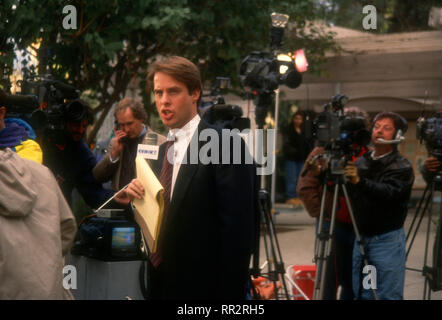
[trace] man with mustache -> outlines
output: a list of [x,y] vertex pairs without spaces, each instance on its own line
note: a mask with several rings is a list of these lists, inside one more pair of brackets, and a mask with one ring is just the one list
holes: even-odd
[[410,162],[398,152],[397,145],[404,140],[403,135],[407,129],[407,123],[404,118],[394,112],[382,112],[374,117],[372,132],[372,142],[375,150],[367,153],[354,163],[350,163],[345,169],[345,175],[348,180],[356,221],[369,265],[375,266],[377,282],[368,284],[363,279],[367,276],[367,272],[363,270],[364,265],[358,243],[355,241],[353,253],[353,288],[356,299],[374,299],[372,288],[376,289],[378,299],[403,299],[405,272],[405,236],[403,227],[407,212],[407,207],[414,179],[414,174]]

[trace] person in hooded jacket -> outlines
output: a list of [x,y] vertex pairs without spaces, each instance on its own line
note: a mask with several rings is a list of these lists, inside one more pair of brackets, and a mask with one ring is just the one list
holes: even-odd
[[9,148],[17,153],[21,157],[36,161],[41,164],[42,162],[42,151],[38,143],[34,141],[36,138],[35,132],[29,124],[23,120],[18,118],[6,118],[7,109],[4,102],[2,101],[0,96],[0,148]]
[[71,294],[63,288],[63,258],[71,248],[77,229],[75,219],[54,177],[48,168],[27,159],[23,159],[9,148],[0,148],[0,300],[9,299],[65,299],[72,298]]

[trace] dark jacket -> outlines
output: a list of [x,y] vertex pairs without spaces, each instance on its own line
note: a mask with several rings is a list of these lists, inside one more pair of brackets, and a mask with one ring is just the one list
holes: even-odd
[[[203,164],[199,161],[196,165],[189,162],[182,164],[178,173],[170,205],[170,209],[160,236],[162,240],[162,262],[154,276],[160,278],[153,298],[166,299],[245,299],[251,250],[253,245],[255,212],[254,207],[255,195],[254,190],[255,168],[250,164]],[[166,144],[160,147],[160,157],[152,167],[157,176],[160,175]],[[199,137],[195,134],[209,127],[202,119],[192,139]],[[198,152],[206,142],[199,141]],[[241,144],[244,151],[245,145],[241,138]],[[217,130],[220,140],[222,134]]]
[[373,160],[371,156],[372,152],[367,153],[356,161],[360,181],[357,185],[348,184],[352,199],[352,204],[354,208],[355,219],[361,235],[366,236],[372,236],[381,234],[402,228],[406,217],[408,205],[414,180],[414,175],[413,170],[409,161],[399,154],[398,150],[393,150],[390,154],[378,160]]
[[282,151],[284,155],[286,160],[304,162],[311,150],[311,146],[309,142],[302,132],[300,135],[294,128],[292,123],[283,129],[283,146]]
[[87,205],[95,209],[97,208],[113,195],[113,191],[104,189],[101,184],[95,180],[92,174],[92,170],[96,164],[96,160],[92,152],[83,140],[77,142],[72,140],[63,133],[59,132],[57,136],[55,131],[46,135],[43,145],[44,156],[43,163],[50,168],[57,180],[68,203],[71,205],[71,197],[73,189],[76,188],[83,198]]
[[[315,177],[308,169],[308,167],[305,163],[300,175],[297,187],[297,192],[305,207],[310,216],[319,218],[321,205],[321,199],[323,191],[324,182],[327,182],[327,191],[325,199],[325,218],[328,222],[331,216],[333,201],[333,191],[336,185],[330,181],[326,181],[325,171],[327,168],[327,164],[325,158],[320,158],[320,162],[322,167],[322,173]],[[348,224],[352,223],[345,198],[341,193],[337,205],[336,217],[340,222]],[[315,147],[308,157],[306,163],[316,156],[326,153],[323,147]],[[356,161],[356,159],[364,155],[369,150],[365,147],[361,147],[357,156],[351,161]]]
[[[110,159],[110,157],[112,150],[112,143],[109,143],[107,151],[105,155],[100,158],[98,163],[95,166],[92,171],[93,177],[98,181],[102,183],[106,182],[111,180],[111,186],[114,191],[118,191],[123,186],[127,184],[120,181],[122,177],[123,163],[126,164],[123,166],[129,167],[130,165],[134,165],[134,156],[130,162],[127,156],[130,153],[126,152],[128,151],[127,144],[125,144],[123,153],[120,155],[119,160],[113,163]],[[152,133],[157,134],[157,144],[160,145],[166,141],[166,137],[156,133],[150,127],[146,127],[146,132],[141,138],[140,144],[150,144],[149,140],[148,135]],[[132,172],[133,176],[130,180],[135,177],[135,172]],[[135,148],[135,156],[136,154],[136,146]]]

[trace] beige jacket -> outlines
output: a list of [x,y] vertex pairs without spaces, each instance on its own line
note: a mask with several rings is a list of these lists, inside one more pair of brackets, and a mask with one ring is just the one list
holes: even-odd
[[75,219],[55,179],[49,169],[35,162],[20,157],[9,149],[0,150],[0,299],[60,299],[72,297],[62,287],[63,275],[63,257],[71,247],[76,233],[76,224]]
[[[108,148],[107,152],[103,158],[97,163],[92,172],[94,177],[98,182],[103,183],[111,180],[111,188],[115,191],[119,191],[120,177],[123,160],[123,154],[121,154],[119,160],[114,163],[110,160],[110,156],[112,148],[112,144],[110,144]],[[155,132],[149,127],[146,127],[147,131],[143,140],[141,144],[148,144],[147,137],[148,133],[155,133],[158,137],[157,141],[157,145],[160,145],[166,142],[166,137]]]

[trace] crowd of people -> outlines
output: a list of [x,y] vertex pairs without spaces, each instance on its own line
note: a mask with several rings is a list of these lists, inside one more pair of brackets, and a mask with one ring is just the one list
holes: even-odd
[[[156,133],[148,125],[148,116],[141,102],[130,98],[122,99],[116,107],[114,135],[105,154],[98,162],[84,140],[87,127],[93,124],[92,113],[87,103],[79,98],[64,104],[62,132],[47,131],[38,145],[33,128],[22,120],[6,118],[8,103],[0,98],[0,230],[0,299],[60,299],[72,297],[62,286],[63,257],[70,251],[78,226],[70,209],[72,190],[76,188],[88,206],[96,208],[123,188],[112,204],[120,208],[131,208],[131,200],[143,198],[145,189],[136,177],[135,160],[139,144],[154,144],[159,146],[158,158],[147,161],[164,188],[165,206],[157,253],[149,253],[149,299],[245,299],[250,290],[249,266],[255,239],[257,200],[256,166],[245,162],[248,149],[241,139],[241,162],[189,163],[191,141],[207,128],[217,133],[221,146],[234,137],[222,135],[220,129],[207,123],[200,118],[198,110],[203,88],[199,70],[190,60],[175,55],[152,63],[147,76],[148,91],[153,93],[158,114],[168,131],[167,137]],[[353,158],[348,160],[344,171],[356,221],[368,261],[377,271],[377,296],[381,299],[403,299],[405,269],[405,239],[403,227],[414,179],[411,163],[400,154],[397,147],[407,129],[407,120],[394,112],[381,112],[370,123],[365,112],[356,108],[346,108],[345,115],[364,119],[365,128],[371,131],[371,146],[353,144]],[[312,217],[318,218],[321,210],[321,195],[326,187],[326,224],[330,224],[333,181],[325,184],[327,165],[321,156],[326,152],[322,146],[314,147],[303,131],[303,113],[295,112],[283,134],[287,202],[297,206],[303,205]],[[327,271],[325,299],[337,299],[337,287],[341,287],[341,299],[374,299],[373,292],[362,287],[362,259],[345,199],[341,194],[337,203],[337,216],[331,267]],[[431,157],[426,160],[426,173],[430,175],[441,168],[438,159]],[[197,140],[198,152],[204,149],[207,141]],[[112,189],[105,189],[102,184],[110,180]]]

